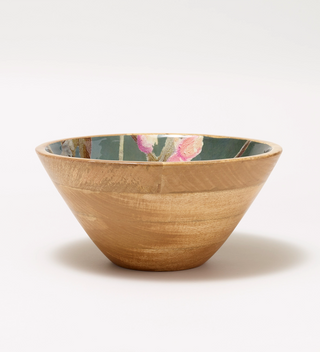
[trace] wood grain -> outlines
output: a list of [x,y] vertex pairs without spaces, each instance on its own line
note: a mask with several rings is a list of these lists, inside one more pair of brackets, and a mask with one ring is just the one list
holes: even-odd
[[205,161],[163,163],[159,162],[136,162],[93,160],[60,156],[49,153],[43,149],[50,143],[45,143],[36,149],[41,161],[58,190],[84,229],[97,246],[112,262],[123,267],[141,270],[164,271],[188,269],[201,265],[206,261],[218,250],[235,228],[266,181],[281,153],[281,148],[273,143],[263,142],[272,146],[272,150],[264,154],[241,158]]

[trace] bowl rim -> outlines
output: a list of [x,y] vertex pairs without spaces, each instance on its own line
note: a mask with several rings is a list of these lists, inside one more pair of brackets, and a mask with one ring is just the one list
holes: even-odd
[[[98,163],[122,165],[146,165],[151,166],[187,165],[212,164],[232,162],[241,162],[251,160],[263,159],[282,154],[282,147],[275,143],[263,140],[248,138],[228,136],[214,135],[190,133],[117,133],[115,134],[109,134],[89,135],[76,137],[62,138],[40,144],[35,149],[36,153],[43,156],[58,159],[83,162]],[[200,136],[212,138],[227,138],[255,142],[265,144],[271,147],[271,150],[265,153],[242,157],[234,158],[217,159],[209,160],[182,161],[174,162],[144,161],[134,161],[112,160],[81,158],[75,158],[51,153],[47,152],[45,148],[51,144],[71,139],[106,137],[117,136],[131,136],[133,135],[157,135],[180,136]]]

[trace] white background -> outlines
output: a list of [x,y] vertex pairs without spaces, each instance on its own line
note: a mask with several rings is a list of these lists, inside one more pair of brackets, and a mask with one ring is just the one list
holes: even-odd
[[[320,69],[320,2],[316,0],[209,1],[201,0],[134,0],[76,0],[1,0],[0,5],[0,93],[1,145],[0,202],[1,210],[0,283],[0,350],[5,352],[18,351],[186,351],[320,351],[320,243],[319,239]],[[154,273],[124,270],[110,263],[90,241],[51,183],[34,151],[38,144],[59,138],[123,132],[175,132],[226,135],[269,140],[281,145],[284,151],[269,180],[231,237],[216,255],[200,268],[182,272]]]

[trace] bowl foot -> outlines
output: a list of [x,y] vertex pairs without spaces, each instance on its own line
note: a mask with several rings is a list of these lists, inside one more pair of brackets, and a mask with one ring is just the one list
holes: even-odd
[[222,241],[205,247],[178,249],[160,249],[138,250],[122,249],[120,253],[110,253],[110,251],[98,245],[99,249],[116,265],[127,269],[145,271],[157,271],[161,272],[168,271],[177,271],[190,269],[198,267],[205,263],[222,245],[226,241]]

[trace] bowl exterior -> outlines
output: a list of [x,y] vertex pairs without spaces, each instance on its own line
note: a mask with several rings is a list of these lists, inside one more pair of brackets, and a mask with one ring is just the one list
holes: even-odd
[[45,152],[40,147],[37,151],[41,161],[56,187],[86,232],[102,252],[114,263],[125,268],[156,271],[167,271],[187,269],[199,266],[208,260],[223,244],[237,225],[262,187],[280,156],[281,151],[258,157],[251,157],[234,160],[222,160],[203,162],[175,163],[126,163],[74,158],[53,155]]

